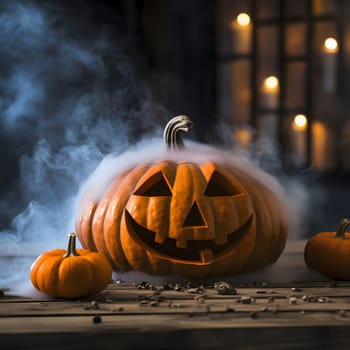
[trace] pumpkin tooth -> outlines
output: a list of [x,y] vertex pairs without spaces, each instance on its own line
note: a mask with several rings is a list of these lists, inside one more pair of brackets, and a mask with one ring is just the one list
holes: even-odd
[[208,263],[213,261],[213,254],[212,250],[207,248],[208,249],[204,249],[200,250],[200,256],[202,263]]
[[161,244],[163,244],[165,240],[165,237],[163,237],[158,233],[157,232],[154,240],[154,242]]

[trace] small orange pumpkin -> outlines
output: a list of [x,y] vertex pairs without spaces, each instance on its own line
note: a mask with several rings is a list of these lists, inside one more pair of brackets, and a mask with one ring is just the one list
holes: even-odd
[[309,239],[306,244],[304,251],[304,259],[306,264],[309,268],[318,272],[330,278],[342,280],[350,280],[350,232],[344,232],[350,223],[350,219],[344,218],[341,222],[337,231],[335,232],[320,232]]
[[69,238],[67,251],[63,249],[56,249],[46,252],[39,256],[31,266],[30,277],[32,283],[36,289],[53,297],[72,299],[95,294],[102,290],[107,286],[111,279],[112,273],[112,269],[110,264],[103,254],[92,252],[86,249],[76,249],[76,234],[70,233]]
[[[88,193],[81,203],[76,223],[77,234],[83,246],[106,255],[116,271],[137,270],[156,275],[175,275],[192,278],[204,278],[224,275],[229,276],[255,269],[276,261],[283,249],[287,238],[287,225],[282,204],[274,193],[263,184],[245,172],[231,165],[219,164],[209,160],[202,163],[162,160],[154,163],[141,164],[114,178],[101,199],[97,201],[91,201]],[[170,150],[184,148],[179,131],[188,131],[193,124],[187,116],[177,116],[167,124],[164,134],[165,143]]]

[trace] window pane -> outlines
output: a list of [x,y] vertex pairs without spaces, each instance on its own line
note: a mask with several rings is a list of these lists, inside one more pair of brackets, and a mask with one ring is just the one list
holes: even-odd
[[303,109],[305,105],[306,81],[305,76],[306,78],[306,68],[304,63],[291,63],[287,65],[287,81],[285,99],[284,103],[286,108],[290,108],[293,109],[298,108]]
[[307,12],[307,0],[287,0],[285,3],[285,15],[288,17],[301,16],[305,16]]
[[286,24],[286,29],[285,46],[284,50],[287,55],[304,55],[306,52],[306,28],[305,24],[301,23],[296,23],[298,24]]
[[337,1],[333,0],[313,0],[312,4],[313,14],[317,16],[329,14],[334,14],[336,13]]
[[256,1],[257,5],[257,19],[261,20],[262,19],[266,20],[267,19],[274,19],[278,18],[279,14],[279,0],[258,0],[260,1]]
[[250,100],[251,96],[250,83],[250,63],[243,61],[234,61],[227,63],[221,63],[218,68],[218,84],[217,88],[218,94],[218,108],[220,116],[224,119],[232,121],[232,123],[245,123],[249,122],[250,112]]

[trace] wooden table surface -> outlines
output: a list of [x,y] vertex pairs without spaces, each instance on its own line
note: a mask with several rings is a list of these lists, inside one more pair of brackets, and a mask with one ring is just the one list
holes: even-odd
[[350,283],[329,280],[307,270],[300,260],[302,243],[298,242],[294,245],[290,243],[286,252],[281,259],[280,265],[265,272],[252,274],[224,281],[234,288],[235,294],[222,294],[214,280],[203,283],[168,282],[114,281],[102,292],[92,298],[86,298],[79,300],[62,300],[43,297],[37,298],[14,295],[4,287],[0,300],[0,349],[39,349],[43,348],[88,349],[137,349],[141,348],[158,349],[234,349],[261,349],[311,349],[315,347],[325,349],[350,349]]

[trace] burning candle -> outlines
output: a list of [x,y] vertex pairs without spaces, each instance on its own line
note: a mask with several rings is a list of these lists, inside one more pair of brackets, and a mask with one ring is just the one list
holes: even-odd
[[232,30],[233,38],[233,48],[234,52],[242,53],[246,53],[250,51],[251,33],[250,16],[246,13],[240,13],[232,22],[231,26]]
[[302,114],[299,114],[295,116],[294,121],[295,126],[297,130],[305,130],[307,126],[307,120],[306,116]]
[[279,79],[275,76],[270,76],[263,80],[261,91],[261,100],[263,108],[267,109],[259,119],[259,123],[258,126],[259,132],[258,132],[261,137],[260,141],[260,151],[266,155],[273,155],[277,140],[278,120],[278,116],[276,110],[278,106],[279,84]]
[[295,161],[300,164],[307,162],[306,161],[306,132],[308,125],[307,117],[303,114],[299,114],[294,117],[293,126],[294,141],[295,141],[294,145],[295,149],[295,156],[296,154]]
[[270,109],[274,109],[277,108],[278,104],[279,86],[279,81],[277,77],[275,76],[269,76],[264,80],[262,88],[262,101],[263,107]]
[[323,48],[324,48],[323,67],[323,86],[325,91],[329,92],[333,92],[335,88],[336,84],[337,63],[337,59],[338,45],[337,40],[331,37],[330,37],[325,40]]
[[334,145],[334,141],[332,132],[328,125],[323,122],[319,121],[312,122],[312,150],[313,148],[312,157],[312,162],[314,166],[321,170],[329,170],[334,169],[335,163],[335,158],[334,156],[335,152]]

